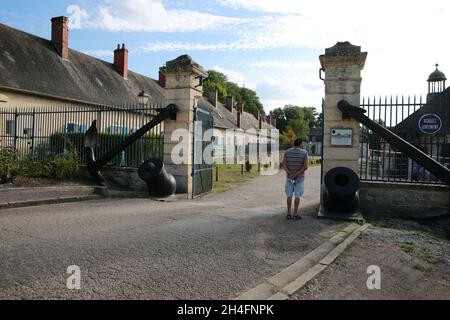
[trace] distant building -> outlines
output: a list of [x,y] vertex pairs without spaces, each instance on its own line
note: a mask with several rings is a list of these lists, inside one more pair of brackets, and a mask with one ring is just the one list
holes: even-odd
[[450,87],[445,89],[445,84],[447,79],[444,73],[438,69],[438,65],[436,65],[436,70],[428,77],[428,93],[426,103],[395,127],[392,130],[406,140],[414,144],[426,153],[431,155],[436,158],[449,158],[445,162],[450,163]]
[[322,154],[323,138],[323,128],[311,128],[308,137],[308,147],[310,155],[316,156],[320,156]]

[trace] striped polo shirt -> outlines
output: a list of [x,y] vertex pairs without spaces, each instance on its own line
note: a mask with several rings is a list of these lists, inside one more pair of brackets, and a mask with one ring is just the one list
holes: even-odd
[[287,164],[287,167],[289,171],[298,171],[304,168],[304,161],[308,159],[308,154],[306,150],[294,147],[289,149],[285,152],[284,158]]

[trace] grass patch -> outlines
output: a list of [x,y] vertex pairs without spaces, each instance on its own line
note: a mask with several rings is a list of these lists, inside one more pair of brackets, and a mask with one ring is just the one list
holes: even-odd
[[[244,165],[243,175],[242,172],[242,168],[240,164],[223,164],[214,166],[213,179],[213,192],[218,193],[227,191],[233,189],[246,182],[260,175],[257,170],[257,166],[253,166],[252,170],[249,172],[246,171]],[[218,177],[218,181],[216,181],[216,177]]]
[[429,266],[426,266],[420,263],[416,263],[413,267],[414,269],[425,272],[431,271],[433,269]]
[[402,244],[401,244],[400,248],[405,252],[407,253],[411,253],[415,251],[416,248],[414,243],[410,242],[406,242]]
[[425,251],[423,251],[419,256],[421,259],[429,263],[430,264],[437,264],[440,260],[436,256],[429,252]]

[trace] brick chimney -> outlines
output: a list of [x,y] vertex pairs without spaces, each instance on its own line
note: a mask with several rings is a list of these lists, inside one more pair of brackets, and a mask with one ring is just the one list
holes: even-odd
[[231,112],[233,112],[233,108],[234,100],[232,96],[227,96],[226,98],[226,102],[225,107]]
[[272,114],[271,116],[270,114],[266,116],[266,122],[270,125],[272,125]]
[[120,47],[120,43],[117,48],[114,52],[114,65],[116,69],[119,73],[124,79],[127,79],[128,73],[128,51],[125,47],[125,44],[122,44],[122,47]]
[[162,87],[166,87],[166,77],[164,73],[160,70],[159,73],[159,82]]
[[68,24],[68,18],[63,16],[55,17],[51,19],[52,24],[51,37],[51,43],[55,46],[57,50],[59,55],[64,59],[68,59],[69,55],[68,40],[69,33]]
[[243,103],[239,103],[236,105],[237,113],[237,127],[240,128],[241,128],[242,124],[243,106]]
[[209,101],[214,105],[212,106],[217,107],[218,103],[218,90],[211,90],[209,93]]
[[255,114],[253,114],[256,119],[257,120],[259,125],[259,129],[261,129],[261,112],[258,110],[253,113]]
[[263,115],[260,114],[262,113],[258,112],[259,114],[258,123],[259,121],[259,127],[260,131],[262,129]]

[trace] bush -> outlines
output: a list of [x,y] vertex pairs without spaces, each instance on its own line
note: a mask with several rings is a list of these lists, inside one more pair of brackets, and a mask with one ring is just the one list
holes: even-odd
[[68,178],[73,179],[79,169],[77,159],[76,152],[72,151],[63,155],[59,155],[54,158],[50,163],[52,170],[51,174],[54,178],[59,179],[63,179]]
[[16,176],[18,172],[18,170],[15,159],[16,157],[16,150],[12,147],[0,147],[0,182],[1,184],[5,183],[12,182]]
[[20,169],[19,174],[24,177],[31,178],[49,178],[51,175],[52,169],[49,161],[45,160],[36,160],[31,157],[28,157],[23,159],[20,164]]
[[44,160],[39,160],[35,158],[31,157],[26,157],[20,164],[20,168],[19,172],[21,176],[29,178],[49,178],[64,179],[68,178],[73,179],[79,168],[77,159],[76,154],[73,150],[62,155],[57,155],[52,158],[54,159]]

